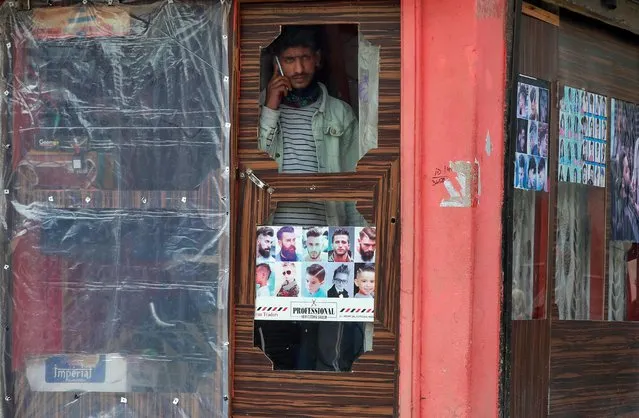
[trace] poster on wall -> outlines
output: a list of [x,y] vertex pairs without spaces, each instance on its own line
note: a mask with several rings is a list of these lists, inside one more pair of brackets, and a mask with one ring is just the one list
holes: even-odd
[[611,103],[611,173],[611,205],[612,239],[616,241],[624,241],[639,242],[639,125],[639,105],[612,98]]
[[255,284],[256,288],[255,319],[266,320],[373,322],[376,272],[375,264],[376,252],[376,227],[310,227],[288,226],[259,226],[256,231],[256,255]]
[[560,102],[558,174],[558,180],[562,182],[575,183],[598,187],[605,187],[606,181],[607,121],[607,97],[572,87],[564,86],[562,92],[563,96]]
[[515,174],[514,187],[520,189],[542,191],[548,192],[547,172],[548,145],[549,139],[549,86],[548,82],[520,75],[517,90],[517,129],[515,163]]

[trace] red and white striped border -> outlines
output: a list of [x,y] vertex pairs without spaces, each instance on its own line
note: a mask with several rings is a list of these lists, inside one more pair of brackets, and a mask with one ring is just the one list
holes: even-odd
[[369,313],[373,312],[373,309],[372,308],[368,309],[364,308],[342,308],[340,311],[340,313]]
[[283,312],[288,310],[288,307],[272,307],[262,306],[256,308],[256,311],[265,312]]

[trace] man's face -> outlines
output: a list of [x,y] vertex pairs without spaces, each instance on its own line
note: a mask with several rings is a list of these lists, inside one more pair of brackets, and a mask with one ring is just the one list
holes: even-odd
[[334,253],[340,256],[344,256],[350,250],[349,237],[346,235],[333,235],[333,249]]
[[261,286],[266,286],[268,282],[268,280],[270,273],[269,269],[263,266],[261,266],[256,268],[256,283]]
[[307,287],[308,290],[310,294],[315,294],[320,288],[323,282],[318,278],[315,276],[307,275],[306,281]]
[[375,289],[375,272],[366,271],[364,272],[360,272],[357,274],[356,283],[359,289],[359,293],[365,295],[369,295],[373,293]]
[[257,240],[257,249],[259,254],[263,257],[268,258],[270,255],[270,253],[273,241],[273,237],[266,235],[260,235]]
[[308,254],[311,259],[315,260],[319,259],[322,251],[322,237],[308,237],[306,245]]
[[295,254],[296,250],[296,238],[294,233],[284,232],[280,241],[279,239],[279,244],[281,248],[282,253],[286,255],[291,256]]
[[282,263],[282,275],[285,281],[288,280],[293,282],[296,278],[296,272],[294,264],[290,263]]
[[333,283],[335,287],[335,288],[338,292],[342,292],[346,288],[348,280],[348,275],[344,273],[339,273],[334,276]]
[[369,261],[373,259],[375,251],[376,244],[376,240],[372,240],[366,235],[358,240],[359,244],[359,250],[362,260]]
[[320,56],[319,52],[313,52],[309,47],[292,47],[283,51],[279,57],[284,75],[290,79],[293,88],[297,89],[301,89],[309,86],[313,79],[316,70],[320,62]]

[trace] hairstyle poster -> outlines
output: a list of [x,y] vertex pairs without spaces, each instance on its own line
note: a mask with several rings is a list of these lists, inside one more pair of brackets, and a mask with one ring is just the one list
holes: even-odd
[[607,131],[607,97],[567,86],[563,86],[563,96],[560,103],[558,174],[558,180],[564,182],[577,183],[597,187],[605,187],[606,171]]
[[549,122],[550,98],[549,84],[544,81],[520,75],[517,90],[517,125],[514,188],[548,192],[548,166]]
[[259,226],[256,231],[256,253],[255,284],[256,290],[255,319],[266,320],[373,322],[376,287],[376,227],[310,227],[288,226]]
[[618,100],[613,98],[611,102],[611,171],[611,206],[612,240],[623,241],[639,242],[639,143],[638,139],[639,133],[639,105]]

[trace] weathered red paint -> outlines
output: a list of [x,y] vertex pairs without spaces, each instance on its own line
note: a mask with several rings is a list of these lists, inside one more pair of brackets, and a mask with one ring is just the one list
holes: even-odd
[[[400,338],[400,416],[489,417],[498,416],[499,343],[501,292],[501,211],[503,194],[506,58],[505,0],[462,0],[456,1],[402,0],[402,287]],[[448,194],[443,185],[432,182],[437,169],[447,166],[452,161],[479,162],[478,200],[475,207],[445,208],[439,204]]]

